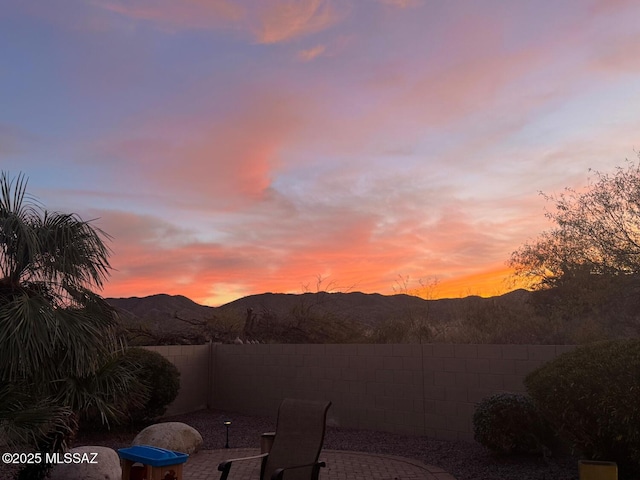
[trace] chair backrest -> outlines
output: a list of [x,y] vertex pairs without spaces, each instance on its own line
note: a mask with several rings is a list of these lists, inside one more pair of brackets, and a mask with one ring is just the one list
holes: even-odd
[[[324,440],[327,411],[332,402],[327,401],[318,401],[291,399],[284,399],[279,406],[275,438],[267,460],[261,480],[269,480],[276,469],[317,462]],[[296,469],[285,472],[284,478],[288,480],[311,480],[312,468]]]

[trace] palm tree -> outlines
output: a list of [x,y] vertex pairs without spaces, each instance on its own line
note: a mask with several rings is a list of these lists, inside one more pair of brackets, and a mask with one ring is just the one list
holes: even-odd
[[4,171],[0,176],[0,442],[54,451],[64,448],[67,436],[76,430],[78,414],[91,408],[98,411],[106,419],[117,415],[117,405],[127,391],[132,377],[117,357],[122,345],[116,329],[117,320],[113,310],[93,289],[101,289],[111,269],[108,259],[110,252],[103,239],[109,239],[108,235],[76,215],[46,211],[37,200],[26,194],[27,181],[22,173],[12,180]]

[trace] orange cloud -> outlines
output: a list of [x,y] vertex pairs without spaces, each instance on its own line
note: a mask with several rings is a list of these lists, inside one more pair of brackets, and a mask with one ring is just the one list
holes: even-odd
[[[238,296],[266,292],[301,292],[305,284],[314,283],[316,275],[321,275],[338,288],[368,292],[393,293],[394,282],[399,273],[417,278],[427,275],[438,277],[465,277],[464,283],[444,282],[438,287],[438,296],[475,294],[490,295],[500,291],[495,279],[470,273],[482,268],[487,259],[505,260],[512,247],[491,234],[491,227],[484,224],[474,225],[466,222],[464,217],[445,216],[435,223],[426,218],[423,225],[410,216],[381,230],[383,215],[361,209],[364,205],[332,206],[330,200],[303,204],[293,199],[281,198],[277,191],[242,212],[242,223],[230,218],[219,218],[217,228],[225,234],[221,242],[198,240],[198,232],[177,227],[169,211],[165,219],[109,211],[93,212],[92,216],[102,216],[100,227],[114,236],[113,265],[116,269],[104,292],[106,296],[137,296],[157,293],[184,294],[199,302],[215,305],[230,301]],[[406,214],[403,205],[397,205],[398,215]]]
[[258,16],[259,25],[255,28],[255,34],[259,43],[270,44],[287,41],[297,37],[319,32],[332,26],[344,18],[345,12],[337,10],[330,0],[282,0],[280,1],[266,3],[267,7]]
[[[254,246],[234,247],[217,245],[189,244],[179,248],[160,250],[154,247],[139,245],[126,252],[120,251],[114,259],[115,271],[102,294],[115,297],[143,296],[158,293],[181,294],[205,304],[218,305],[231,301],[241,296],[266,292],[302,293],[309,284],[315,285],[318,274],[326,280],[322,286],[339,290],[373,292],[392,294],[398,262],[407,262],[413,252],[407,251],[387,252],[370,244],[354,242],[353,244],[338,245],[332,250],[322,248],[293,251],[281,257],[269,248],[260,249]],[[500,295],[517,287],[510,283],[510,270],[503,268],[496,268],[488,271],[445,280],[426,292],[415,291],[417,295],[423,294],[429,298],[452,298],[472,295],[489,296]]]
[[385,283],[399,263],[407,263],[413,253],[405,249],[387,250],[384,245],[372,242],[371,235],[375,222],[367,216],[345,209],[340,216],[338,211],[306,216],[302,214],[292,222],[287,217],[257,218],[242,225],[237,230],[237,237],[222,243],[197,241],[193,232],[177,228],[166,221],[152,217],[107,211],[92,213],[101,217],[99,226],[113,235],[113,266],[115,270],[103,293],[106,296],[138,296],[156,293],[184,294],[197,301],[216,304],[232,300],[226,297],[232,292],[261,293],[266,291],[285,292],[298,292],[317,274],[328,276],[342,287],[350,286],[367,291],[390,288],[392,281]]

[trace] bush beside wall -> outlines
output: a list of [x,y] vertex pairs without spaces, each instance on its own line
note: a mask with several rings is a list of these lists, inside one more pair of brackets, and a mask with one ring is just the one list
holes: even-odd
[[640,383],[640,339],[604,342],[583,346],[562,355],[529,374],[524,380],[528,392],[541,412],[552,424],[559,434],[568,440],[589,459],[617,461],[622,474],[640,473]]

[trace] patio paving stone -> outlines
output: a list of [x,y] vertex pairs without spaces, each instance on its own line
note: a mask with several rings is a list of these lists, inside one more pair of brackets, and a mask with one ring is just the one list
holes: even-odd
[[[322,450],[319,460],[327,462],[327,467],[320,470],[320,480],[455,480],[455,478],[440,468],[423,464],[415,460],[397,456],[381,455],[349,451],[327,450]],[[184,467],[184,480],[211,480],[219,478],[220,472],[216,469],[223,460],[250,456],[260,454],[259,449],[243,449],[203,450],[191,456]],[[259,480],[260,459],[234,463],[229,476],[229,480],[247,480],[251,479]]]

